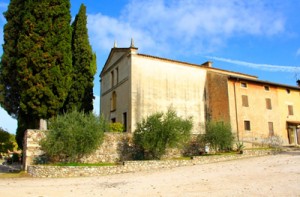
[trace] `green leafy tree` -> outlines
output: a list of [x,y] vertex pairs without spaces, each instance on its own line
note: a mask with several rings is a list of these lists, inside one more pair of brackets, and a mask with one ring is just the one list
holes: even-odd
[[179,147],[189,140],[191,130],[193,126],[191,118],[189,119],[185,119],[178,117],[175,111],[170,109],[165,113],[156,113],[149,116],[145,119],[143,119],[141,123],[137,123],[137,127],[134,133],[133,140],[135,145],[144,153],[144,157],[150,159],[160,159],[165,152],[167,148],[172,148]]
[[222,151],[231,150],[232,148],[233,143],[234,139],[233,133],[232,133],[230,124],[228,123],[220,122],[210,121],[206,123],[206,133],[200,138],[199,139],[203,140],[207,143],[209,143],[210,147],[216,151]]
[[[38,128],[40,119],[47,119],[56,115],[63,106],[69,91],[72,80],[71,76],[72,70],[71,35],[71,28],[70,23],[71,19],[70,10],[70,0],[59,0],[21,1],[11,0],[8,11],[5,14],[7,21],[4,31],[5,42],[3,46],[4,51],[1,61],[1,80],[5,82],[0,90],[1,104],[9,113],[17,117],[19,126],[16,137],[20,147],[22,147],[23,137],[25,129],[32,128]],[[8,77],[14,78],[15,82],[7,80]],[[17,24],[15,30],[13,25]],[[10,102],[9,98],[13,99]]]
[[9,133],[0,127],[0,152],[7,153],[8,150],[13,151],[15,147],[14,144],[15,140],[14,142],[14,136]]
[[58,115],[57,117],[50,119],[49,124],[49,131],[46,131],[46,137],[41,142],[42,149],[51,157],[58,157],[61,159],[68,161],[76,161],[83,156],[91,153],[97,149],[100,145],[103,139],[104,132],[107,125],[103,117],[98,117],[91,113],[77,112],[79,111],[75,110],[62,115]]
[[63,111],[67,111],[75,109],[86,112],[91,112],[93,109],[93,98],[94,100],[93,91],[93,85],[94,76],[96,72],[96,58],[95,54],[93,54],[88,35],[87,24],[86,8],[82,3],[79,12],[76,16],[74,21],[72,24],[72,47],[73,73],[73,82],[66,102]]

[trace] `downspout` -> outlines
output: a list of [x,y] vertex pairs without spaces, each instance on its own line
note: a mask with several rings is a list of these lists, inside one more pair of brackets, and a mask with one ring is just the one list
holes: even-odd
[[236,122],[237,134],[237,138],[239,142],[240,139],[239,132],[238,117],[237,103],[236,92],[236,83],[238,80],[238,78],[235,82],[234,80],[234,96],[235,108]]

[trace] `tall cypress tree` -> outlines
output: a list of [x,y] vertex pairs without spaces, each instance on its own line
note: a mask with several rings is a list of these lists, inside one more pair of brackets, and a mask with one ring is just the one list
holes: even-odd
[[17,46],[21,29],[22,24],[21,20],[23,12],[23,0],[11,0],[10,5],[9,3],[8,10],[4,13],[5,19],[6,17],[7,22],[4,27],[4,35],[3,54],[1,58],[0,71],[0,104],[12,117],[16,118],[18,117],[20,96],[20,88],[18,84],[18,72],[17,67],[18,53]]
[[[25,129],[30,128],[37,128],[39,119],[47,119],[56,115],[63,106],[71,85],[72,62],[71,43],[71,30],[70,23],[71,19],[70,10],[70,0],[24,0],[19,2],[22,11],[18,21],[20,24],[18,35],[12,38],[12,42],[16,43],[15,47],[17,52],[16,59],[13,61],[16,71],[15,79],[18,90],[19,102],[16,102],[14,107],[18,109],[18,122],[17,141],[19,145],[22,145],[22,141]],[[4,32],[4,35],[9,35],[13,29],[9,31],[7,27]],[[1,72],[1,75],[10,76],[11,70],[7,72]],[[7,24],[15,19],[8,18],[6,13]],[[2,91],[4,96],[8,96],[7,91]],[[2,67],[6,69],[4,62],[2,57]],[[4,50],[3,58],[8,53]],[[16,1],[12,0],[10,6]]]
[[74,21],[72,24],[72,49],[73,73],[73,83],[66,102],[65,104],[64,111],[67,111],[76,109],[80,111],[89,112],[93,111],[93,98],[94,100],[93,91],[93,85],[94,76],[96,72],[96,58],[95,54],[93,54],[88,35],[87,24],[86,8],[84,4],[81,4],[80,10],[76,16]]

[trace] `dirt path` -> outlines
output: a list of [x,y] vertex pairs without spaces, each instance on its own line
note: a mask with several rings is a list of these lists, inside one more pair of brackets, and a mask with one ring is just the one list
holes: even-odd
[[195,166],[160,170],[159,171],[131,173],[99,177],[75,178],[45,179],[28,178],[12,179],[0,179],[0,196],[19,197],[29,196],[32,197],[69,196],[73,197],[80,196],[148,196],[300,196],[300,151],[295,151],[278,155],[253,158]]

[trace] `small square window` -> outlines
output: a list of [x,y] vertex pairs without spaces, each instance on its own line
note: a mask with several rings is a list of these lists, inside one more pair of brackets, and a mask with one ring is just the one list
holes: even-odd
[[250,121],[244,121],[244,128],[246,131],[250,131],[251,130]]
[[270,87],[268,86],[264,86],[265,91],[270,91]]
[[247,83],[243,82],[241,82],[241,87],[243,88],[247,88]]

